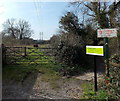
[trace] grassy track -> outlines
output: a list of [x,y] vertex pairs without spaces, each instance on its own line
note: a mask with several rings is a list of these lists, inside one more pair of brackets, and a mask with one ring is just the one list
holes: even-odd
[[[93,83],[89,82],[83,81],[76,86],[76,88],[74,88],[75,84],[80,80],[75,79],[74,77],[68,78],[63,79],[63,77],[59,72],[60,69],[64,67],[65,70],[67,67],[69,71],[69,67],[66,66],[62,64],[55,61],[54,57],[49,56],[45,56],[45,53],[39,49],[35,48],[35,49],[28,50],[26,51],[30,53],[26,56],[28,58],[21,57],[23,58],[20,58],[18,64],[16,65],[7,65],[3,66],[2,71],[2,76],[3,80],[10,81],[20,82],[24,82],[28,76],[35,74],[41,73],[40,74],[40,75],[42,82],[46,82],[49,83],[53,90],[54,89],[59,90],[65,83],[68,85],[66,88],[68,87],[68,91],[70,91],[69,84],[66,83],[71,83],[75,82],[73,86],[71,87],[76,90],[79,85],[83,90],[81,91],[82,95],[78,96],[79,97],[83,99],[108,99],[108,95],[106,91],[102,90],[100,90],[96,93],[94,92],[93,87]],[[84,69],[79,67],[75,67],[77,71],[84,72]],[[73,93],[76,92],[77,90],[75,91],[75,90],[71,92]],[[36,63],[40,63],[38,64],[36,66]],[[76,95],[79,93],[77,91]],[[36,51],[37,52],[32,52],[32,51]],[[32,55],[36,55],[37,56],[32,56]],[[17,60],[19,57],[16,57]],[[42,55],[44,56],[41,56]],[[33,62],[30,62],[31,61]]]
[[14,52],[7,52],[9,56],[7,58],[8,63],[10,62],[8,61],[14,62],[15,60],[15,63],[20,64],[30,64],[28,63],[32,64],[36,64],[34,63],[38,64],[41,63],[39,64],[44,63],[48,63],[50,61],[52,61],[50,60],[54,57],[50,56],[52,57],[48,56],[46,56],[45,52],[48,52],[47,48],[46,50],[42,49],[32,48],[29,47],[29,49],[27,46],[26,51],[26,56],[23,55],[25,55],[24,50],[24,48],[16,49],[12,49],[15,50],[15,54]]
[[[16,57],[16,60],[20,61],[15,63],[19,63],[16,65],[7,65],[3,66],[3,79],[19,81],[24,81],[24,80],[27,76],[32,74],[33,73],[38,73],[38,72],[42,74],[42,80],[47,81],[51,81],[58,80],[60,76],[61,75],[57,72],[55,71],[62,66],[61,65],[61,64],[55,62],[54,57],[50,56],[44,56],[46,55],[42,52],[41,51],[41,50],[36,48],[34,49],[27,50],[27,53],[30,53],[25,57],[20,57],[22,58]],[[35,56],[32,55],[37,55]],[[38,63],[37,65],[35,64]],[[36,52],[33,52],[34,51]]]

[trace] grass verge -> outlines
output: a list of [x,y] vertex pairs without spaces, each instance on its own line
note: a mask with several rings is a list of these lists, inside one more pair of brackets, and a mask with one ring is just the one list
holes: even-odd
[[93,84],[91,83],[84,83],[80,86],[82,87],[84,92],[83,91],[83,95],[79,98],[84,99],[102,99],[100,100],[104,99],[108,99],[109,96],[105,90],[98,90],[96,93],[93,88]]

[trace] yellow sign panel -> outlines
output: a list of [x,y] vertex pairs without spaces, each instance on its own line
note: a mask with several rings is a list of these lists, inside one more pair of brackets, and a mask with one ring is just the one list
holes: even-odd
[[104,55],[103,46],[86,46],[86,54],[93,55],[105,56]]

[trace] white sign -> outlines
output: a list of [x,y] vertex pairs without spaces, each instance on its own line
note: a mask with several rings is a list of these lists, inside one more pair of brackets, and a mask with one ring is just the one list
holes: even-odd
[[117,37],[117,29],[115,28],[111,29],[98,29],[97,32],[97,36],[98,38],[105,37]]
[[86,54],[93,55],[104,56],[103,46],[86,46]]

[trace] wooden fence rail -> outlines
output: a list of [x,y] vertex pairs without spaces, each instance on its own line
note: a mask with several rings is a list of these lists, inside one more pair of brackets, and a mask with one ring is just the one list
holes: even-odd
[[42,62],[42,58],[44,61],[44,62],[48,60],[46,59],[50,59],[49,58],[54,56],[53,51],[55,48],[42,48],[36,47],[38,48],[34,47],[33,48],[31,47],[8,47],[2,46],[3,58],[2,56],[3,60],[3,64],[12,64],[25,63],[29,63],[27,64],[32,63],[38,64]]

